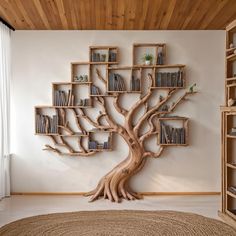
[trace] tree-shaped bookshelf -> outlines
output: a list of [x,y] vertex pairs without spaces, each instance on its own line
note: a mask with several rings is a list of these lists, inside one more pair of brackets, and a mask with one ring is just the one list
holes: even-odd
[[[139,194],[131,190],[128,182],[132,176],[142,169],[147,159],[160,157],[164,149],[170,146],[181,146],[188,145],[188,117],[171,116],[175,109],[187,96],[195,93],[192,87],[187,91],[183,92],[177,99],[169,105],[174,94],[185,87],[185,65],[178,64],[174,65],[163,64],[166,60],[166,44],[133,44],[133,66],[117,67],[119,53],[118,48],[113,46],[92,46],[89,50],[90,62],[81,62],[71,63],[71,82],[59,83],[53,83],[53,106],[35,106],[35,134],[48,136],[54,145],[45,145],[44,150],[52,151],[60,155],[81,156],[89,156],[104,151],[112,151],[112,137],[114,133],[120,135],[128,145],[130,150],[127,157],[100,180],[96,188],[92,191],[86,194],[93,201],[101,197],[118,202],[122,199],[132,200],[142,198]],[[123,106],[120,99],[125,94],[140,94],[139,99],[128,109]],[[107,104],[107,99],[113,99],[114,108],[124,117],[124,125],[119,124],[110,113]],[[142,64],[139,59],[141,50],[153,50],[153,63]],[[146,141],[152,136],[157,137],[157,153],[147,149]],[[154,91],[165,91],[165,97],[161,94],[154,105],[149,102]],[[97,142],[93,136],[103,132],[107,137],[104,142]],[[99,113],[94,119],[94,114],[87,112],[95,107],[100,107]],[[135,117],[140,108],[144,108],[144,112],[135,123]],[[70,139],[76,140],[78,151],[70,143]],[[84,126],[84,120],[94,128],[89,130]],[[100,67],[104,67],[106,74],[103,75]],[[73,120],[76,125],[76,131],[72,126]],[[150,129],[143,131],[146,124]],[[181,122],[177,128],[175,122]],[[87,89],[87,96],[82,96]],[[96,85],[99,80],[100,86]]]

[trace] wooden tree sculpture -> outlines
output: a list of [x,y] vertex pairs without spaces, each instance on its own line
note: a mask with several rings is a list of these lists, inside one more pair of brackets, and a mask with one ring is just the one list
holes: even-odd
[[[129,185],[129,181],[131,177],[141,170],[148,158],[159,158],[165,148],[171,145],[179,145],[176,141],[172,144],[170,139],[164,144],[159,141],[159,150],[155,152],[147,150],[145,143],[151,136],[169,135],[165,133],[161,134],[162,130],[161,125],[157,126],[155,121],[160,121],[161,119],[170,118],[176,107],[189,95],[195,93],[192,89],[183,93],[171,106],[166,106],[170,101],[172,97],[179,89],[184,88],[185,84],[171,83],[167,85],[157,84],[157,69],[177,68],[182,71],[174,74],[172,80],[178,80],[180,76],[184,77],[183,69],[185,65],[163,65],[161,61],[154,61],[153,65],[134,65],[130,67],[120,67],[120,69],[138,69],[141,75],[143,70],[149,69],[153,72],[147,74],[150,83],[144,95],[142,90],[140,98],[128,111],[122,106],[120,101],[122,94],[130,92],[123,89],[119,90],[109,91],[109,69],[119,68],[110,66],[115,63],[110,57],[110,47],[100,47],[108,50],[107,59],[97,62],[96,56],[90,47],[90,60],[87,64],[90,68],[98,63],[106,66],[107,74],[106,79],[102,76],[100,70],[96,69],[97,78],[105,84],[106,88],[106,94],[94,94],[90,96],[92,103],[87,101],[87,104],[74,104],[73,86],[77,84],[88,84],[89,87],[93,86],[92,78],[85,78],[85,80],[75,81],[75,75],[72,75],[72,83],[66,83],[73,87],[68,93],[68,98],[62,94],[53,94],[54,98],[54,103],[52,107],[40,106],[36,106],[36,134],[43,135],[50,137],[54,145],[45,145],[45,150],[53,151],[60,155],[83,156],[90,156],[106,149],[100,148],[85,147],[83,140],[88,137],[90,131],[86,130],[81,121],[83,119],[90,123],[96,129],[119,134],[125,141],[129,147],[129,152],[128,156],[101,179],[95,189],[85,195],[91,197],[91,202],[101,197],[107,198],[111,201],[119,202],[122,198],[129,200],[140,199],[141,197],[138,193],[134,192]],[[124,117],[124,125],[119,125],[110,114],[107,105],[107,97],[112,96],[115,109]],[[155,105],[150,106],[149,101],[154,90],[159,88],[165,89],[167,95],[159,98]],[[98,105],[102,108],[99,114],[94,120],[87,112],[86,106]],[[76,133],[70,126],[67,116],[69,110],[73,112],[78,128],[82,133]],[[81,151],[77,151],[64,139],[67,135],[78,139],[78,146]],[[53,119],[41,113],[43,108],[54,108],[57,114]],[[141,107],[145,107],[145,111],[138,121],[134,123],[134,118],[137,112]],[[163,50],[161,56],[165,57],[164,48],[165,44],[151,44]],[[149,130],[142,133],[142,127],[148,123]],[[60,148],[65,148],[69,152],[62,152]],[[165,79],[172,78],[169,74]],[[58,99],[63,101],[58,104]],[[183,145],[186,145],[186,139]]]

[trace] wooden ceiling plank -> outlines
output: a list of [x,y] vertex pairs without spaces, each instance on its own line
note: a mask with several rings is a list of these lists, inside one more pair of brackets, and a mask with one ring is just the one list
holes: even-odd
[[27,12],[25,11],[24,7],[21,2],[22,1],[16,0],[14,0],[13,2],[12,0],[12,4],[14,2],[14,6],[12,5],[15,9],[20,15],[21,18],[23,18],[27,25],[28,26],[24,26],[24,28],[29,29],[36,29],[36,27],[32,21],[28,16]]
[[73,30],[74,28],[72,20],[73,4],[71,8],[70,1],[68,0],[62,0],[63,2],[64,9],[66,18],[67,20],[68,28],[69,30]]
[[162,1],[163,0],[157,0],[153,1],[149,0],[149,5],[147,15],[145,19],[144,25],[144,29],[148,30],[152,30],[157,29],[155,26],[159,18],[159,12],[161,7]]
[[174,11],[170,20],[170,22],[168,26],[168,29],[173,30],[179,29],[180,27],[183,23],[185,19],[189,13],[189,11],[191,8],[191,1],[193,0],[182,0],[180,5],[180,3],[179,0],[177,0],[177,4],[175,4],[175,6]]
[[74,3],[73,5],[73,0],[70,0],[68,1],[69,7],[71,10],[71,18],[72,26],[74,30],[78,29],[77,22],[76,17],[77,19],[75,9],[76,9],[76,5]]
[[135,25],[135,29],[140,30],[144,30],[145,20],[147,16],[148,10],[149,0],[145,0],[141,1],[138,2],[141,2],[141,7],[136,10]]
[[195,1],[192,1],[191,4],[191,8],[188,15],[187,16],[183,23],[181,27],[182,30],[186,29],[189,23],[192,19],[195,12],[198,11],[201,4],[201,1],[199,0]]
[[168,2],[168,7],[166,11],[166,14],[164,15],[160,25],[160,29],[167,29],[170,23],[171,18],[173,15],[173,14],[176,4],[177,1],[175,0],[170,0],[169,4]]
[[28,16],[35,25],[37,28],[37,30],[43,30],[47,29],[39,13],[37,8],[36,7],[36,6],[32,0],[21,0],[23,6],[28,15]]
[[41,5],[45,13],[50,12],[50,14],[47,14],[47,17],[49,24],[53,30],[58,30],[62,28],[62,26],[59,15],[57,7],[55,2],[50,0],[51,1],[45,0],[39,0],[41,1]]
[[125,4],[125,0],[116,0],[112,1],[112,28],[115,30],[124,30],[125,26],[125,9],[126,5]]
[[58,10],[61,22],[64,30],[68,29],[68,24],[66,16],[65,11],[63,0],[55,0]]
[[214,19],[217,15],[223,8],[227,3],[227,1],[226,0],[222,1],[223,0],[217,0],[212,6],[205,18],[199,26],[200,29],[207,29],[207,27]]
[[204,19],[207,15],[209,11],[210,10],[212,5],[215,1],[216,0],[202,0],[201,3],[201,7],[193,14],[192,18],[189,23],[186,27],[185,29],[193,30],[197,28],[198,26]]
[[161,29],[161,25],[164,19],[165,19],[165,14],[166,16],[168,8],[170,4],[170,1],[172,0],[165,1],[167,0],[162,0],[158,13],[156,17],[154,28],[159,30]]
[[95,27],[97,30],[101,30],[102,26],[101,28],[102,23],[101,22],[101,18],[102,14],[101,13],[102,10],[101,7],[102,9],[101,5],[101,1],[99,0],[94,0],[94,4],[93,2],[94,6],[95,14],[95,20],[96,18],[95,23]]
[[225,29],[226,25],[232,21],[234,19],[236,19],[236,13],[235,8],[236,10],[236,1],[234,0],[229,0],[225,6],[223,8],[216,16],[214,20],[215,21],[213,21],[209,23],[207,28],[212,29]]
[[24,24],[23,23],[16,12],[15,13],[14,9],[8,1],[2,0],[1,1],[0,7],[2,14],[0,15],[3,15],[7,22],[12,25],[17,29],[17,28],[22,29],[24,28]]
[[46,29],[50,30],[51,28],[51,27],[48,21],[47,16],[44,11],[41,4],[40,0],[33,0],[33,2],[41,18],[41,19],[43,22],[46,28]]
[[106,0],[106,9],[105,20],[106,26],[105,24],[105,29],[110,30],[112,29],[112,2],[110,0]]

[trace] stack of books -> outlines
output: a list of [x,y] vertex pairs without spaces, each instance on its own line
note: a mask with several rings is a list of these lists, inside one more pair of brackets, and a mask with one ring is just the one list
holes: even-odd
[[130,82],[130,90],[133,91],[140,91],[141,87],[140,89],[140,79],[138,78],[135,79],[135,77],[133,75]]
[[114,52],[109,52],[109,62],[116,62],[116,53]]
[[74,102],[74,96],[69,88],[68,92],[66,92],[62,90],[58,90],[54,91],[54,106],[73,106]]
[[100,144],[96,141],[92,140],[91,139],[88,143],[88,148],[93,150],[100,149],[110,149],[110,137],[108,137],[108,141],[103,142],[105,143]]
[[77,106],[91,106],[91,102],[92,104],[91,99],[87,98],[85,99],[78,99]]
[[53,115],[52,118],[48,116],[44,115],[41,115],[37,114],[36,117],[36,133],[43,133],[47,134],[48,133],[58,133],[58,117],[57,115]]
[[99,95],[100,93],[99,88],[97,86],[93,85],[91,87],[91,95]]
[[185,129],[183,128],[174,128],[170,126],[163,123],[161,123],[160,141],[160,144],[185,144]]
[[124,80],[123,79],[119,74],[111,73],[109,74],[109,78],[108,85],[109,91],[126,91],[125,86]]
[[156,75],[156,82],[155,80],[156,87],[182,87],[184,86],[183,73],[182,71],[177,71],[179,72],[157,72]]
[[100,62],[100,53],[97,53],[93,52],[92,55],[92,62]]

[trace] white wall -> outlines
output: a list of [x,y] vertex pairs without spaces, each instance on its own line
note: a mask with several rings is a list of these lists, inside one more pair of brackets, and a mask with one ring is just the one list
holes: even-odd
[[103,153],[87,158],[78,158],[60,157],[53,153],[42,151],[43,145],[50,142],[47,138],[34,135],[34,105],[51,104],[51,81],[70,81],[70,62],[77,61],[88,61],[88,46],[93,45],[116,45],[120,47],[121,53],[121,64],[131,66],[132,44],[136,42],[150,42],[167,43],[167,57],[170,64],[178,63],[187,64],[187,75],[188,85],[196,81],[200,92],[178,107],[177,114],[186,116],[190,118],[190,147],[170,148],[164,152],[162,158],[148,160],[143,170],[132,179],[132,187],[138,191],[220,191],[220,115],[219,106],[223,104],[224,84],[224,50],[225,44],[224,31],[82,31],[17,31],[12,34],[13,66],[12,93],[12,151],[15,155],[12,159],[12,192],[78,192],[91,190],[102,176],[123,159],[129,150],[123,140],[116,136],[115,141],[115,152]]

